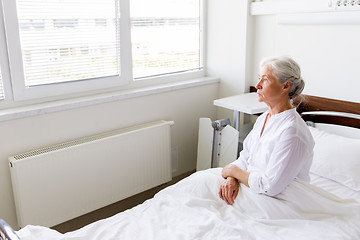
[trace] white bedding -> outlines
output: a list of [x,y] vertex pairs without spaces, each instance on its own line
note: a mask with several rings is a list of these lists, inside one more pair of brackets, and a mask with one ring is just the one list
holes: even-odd
[[355,191],[345,186],[344,185],[329,179],[325,178],[313,173],[310,173],[310,177],[311,179],[310,183],[327,191],[341,198],[346,199],[353,199],[359,202],[360,202],[360,191]]
[[[219,186],[223,180],[220,175],[221,169],[217,168],[197,172],[176,184],[161,191],[153,198],[138,206],[109,218],[96,222],[76,231],[62,234],[44,227],[34,226],[28,226],[18,232],[21,239],[26,240],[35,239],[39,240],[62,239],[91,240],[132,239],[169,239],[173,240],[198,239],[293,239],[360,239],[360,203],[353,199],[345,200],[312,185],[296,180],[282,193],[274,197],[270,197],[253,193],[242,184],[234,205],[230,206],[218,197]],[[313,175],[313,183],[325,186],[324,179],[317,179]],[[337,192],[341,195],[345,193]]]

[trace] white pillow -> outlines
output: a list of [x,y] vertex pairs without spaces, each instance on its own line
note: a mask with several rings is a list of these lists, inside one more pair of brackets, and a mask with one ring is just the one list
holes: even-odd
[[311,127],[309,127],[311,133],[315,141],[313,162],[310,171],[316,174],[335,181],[344,185],[356,191],[360,191],[360,139],[356,139],[348,138],[333,134]]

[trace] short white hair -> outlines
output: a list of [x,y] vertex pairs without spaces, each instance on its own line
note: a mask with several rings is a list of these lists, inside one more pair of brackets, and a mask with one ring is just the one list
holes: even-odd
[[290,100],[300,95],[305,87],[305,83],[301,76],[301,70],[299,64],[291,58],[287,56],[280,56],[278,57],[271,57],[263,59],[260,63],[260,68],[265,66],[269,66],[272,68],[274,77],[278,79],[282,83],[291,82],[292,84],[289,93]]

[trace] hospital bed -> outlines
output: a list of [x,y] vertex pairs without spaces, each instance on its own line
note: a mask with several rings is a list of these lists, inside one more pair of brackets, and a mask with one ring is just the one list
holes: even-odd
[[221,168],[215,168],[199,171],[158,193],[152,198],[133,208],[110,217],[90,224],[78,230],[62,234],[49,228],[38,226],[27,226],[18,231],[13,231],[4,221],[0,221],[2,235],[2,239],[16,240],[47,239],[85,239],[90,240],[109,239],[360,239],[360,103],[349,102],[311,96],[306,96],[306,100],[298,106],[298,110],[308,124],[315,141],[313,164],[310,171],[311,179],[311,184],[306,183],[296,180],[282,193],[274,197],[253,193],[242,184],[234,205],[228,205],[218,197],[219,186],[223,180],[220,175]]

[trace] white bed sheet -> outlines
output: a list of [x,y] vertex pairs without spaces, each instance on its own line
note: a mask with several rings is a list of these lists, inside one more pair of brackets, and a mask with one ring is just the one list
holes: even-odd
[[[360,203],[353,199],[345,200],[312,185],[296,180],[282,193],[274,197],[270,197],[254,193],[242,184],[234,205],[230,206],[218,197],[219,186],[223,180],[220,174],[222,170],[218,168],[197,172],[176,184],[161,191],[151,199],[138,206],[109,218],[96,222],[76,231],[61,234],[48,228],[36,226],[28,226],[18,232],[19,236],[24,240],[76,239],[80,240],[145,239],[182,239],[280,239],[360,239]],[[318,185],[327,185],[322,181],[313,176],[313,181]],[[336,195],[343,194],[339,191]]]
[[313,173],[310,173],[310,179],[311,177],[310,183],[327,191],[343,199],[353,199],[359,202],[360,202],[360,191],[355,191],[349,188],[344,185],[330,179],[325,178]]

